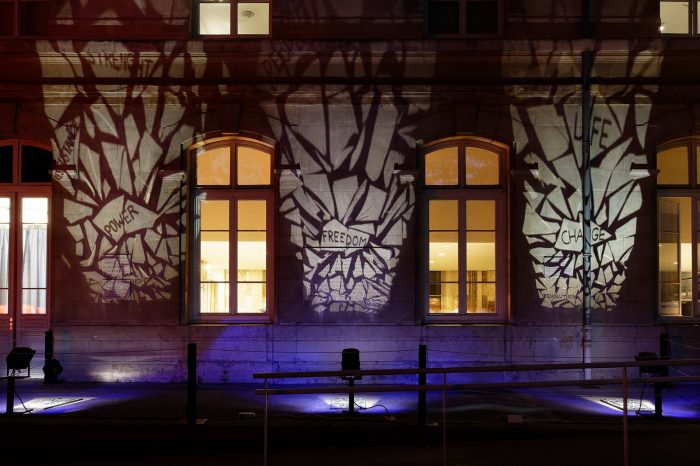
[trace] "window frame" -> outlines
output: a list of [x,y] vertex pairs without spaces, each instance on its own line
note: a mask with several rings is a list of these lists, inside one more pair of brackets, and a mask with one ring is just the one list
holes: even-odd
[[[274,176],[275,154],[273,145],[253,138],[241,136],[225,136],[203,140],[189,147],[187,151],[188,166],[187,227],[188,234],[187,247],[187,282],[186,286],[187,318],[190,324],[270,323],[274,321],[276,304],[275,269],[274,265],[275,251],[275,227],[276,181]],[[229,200],[229,271],[236,271],[237,259],[237,230],[237,200],[266,200],[266,230],[265,234],[266,248],[266,301],[267,311],[263,313],[239,313],[236,308],[238,279],[231,274],[229,280],[229,313],[200,313],[200,299],[201,281],[199,235],[201,229],[199,221],[200,201],[205,194],[207,200]],[[237,185],[236,159],[238,147],[247,147],[266,152],[270,157],[270,185]],[[200,185],[196,184],[197,164],[197,156],[203,152],[222,147],[231,147],[229,185]]]
[[[35,38],[48,37],[48,23],[51,15],[52,4],[51,0],[0,0],[1,4],[13,4],[13,16],[11,20],[13,29],[12,34],[0,34],[0,39],[11,39],[19,37]],[[46,34],[29,34],[23,33],[21,29],[22,21],[22,17],[21,8],[22,4],[28,4],[30,3],[44,3],[48,9],[47,14],[47,23],[45,26],[47,30]]]
[[[698,23],[698,11],[700,7],[698,0],[664,0],[664,2],[675,3],[688,3],[689,7],[688,14],[688,33],[664,32],[661,28],[661,15],[659,14],[659,32],[662,37],[694,37],[700,35],[700,26]],[[659,13],[660,10],[661,1],[659,1]]]
[[[655,315],[657,320],[664,322],[680,322],[697,323],[700,319],[700,295],[699,291],[700,279],[698,275],[700,271],[698,247],[700,243],[700,210],[700,177],[698,173],[698,169],[700,154],[700,136],[673,140],[657,146],[655,157],[655,167],[659,167],[659,154],[665,151],[682,147],[687,148],[688,160],[687,158],[688,183],[680,184],[665,184],[655,183],[655,207],[656,211],[655,220],[656,252],[655,256],[656,306]],[[690,208],[691,262],[691,290],[692,316],[685,316],[681,313],[677,315],[661,314],[661,305],[660,254],[661,226],[659,218],[661,211],[659,206],[661,198],[688,198],[691,204]],[[683,279],[679,275],[679,287]],[[679,304],[681,303],[679,288]]]
[[[47,329],[50,321],[51,307],[51,277],[52,199],[52,179],[45,182],[21,182],[21,147],[28,146],[39,148],[54,153],[50,145],[27,139],[0,139],[0,147],[12,146],[12,152],[13,173],[12,182],[0,183],[0,197],[9,197],[11,202],[9,223],[10,227],[8,275],[8,314],[0,314],[0,326],[6,329],[11,328],[13,341],[17,339],[17,335],[25,331],[38,331]],[[45,306],[46,312],[42,314],[25,314],[21,312],[22,300],[22,273],[23,269],[22,236],[22,220],[21,201],[28,198],[47,198],[47,214],[46,271]]]
[[[428,37],[443,38],[494,38],[503,36],[505,16],[504,0],[425,0],[424,4],[425,12],[425,33]],[[466,13],[467,3],[481,1],[491,3],[496,3],[497,7],[497,33],[470,33],[466,30],[467,26],[466,21]],[[431,32],[429,22],[429,4],[433,1],[449,1],[455,3],[459,3],[459,31],[456,33],[447,33]]]
[[[245,39],[249,38],[254,39],[267,38],[271,37],[272,25],[272,0],[230,0],[230,34],[203,34],[200,30],[200,4],[209,2],[198,0],[192,2],[193,7],[192,14],[193,19],[192,26],[194,32],[194,36],[200,39],[227,39],[234,38]],[[237,17],[238,3],[264,3],[268,4],[269,11],[268,18],[268,34],[240,34],[237,32],[238,26]]]
[[[475,136],[455,136],[431,142],[421,147],[420,171],[422,194],[420,228],[420,288],[423,292],[419,302],[421,318],[425,323],[506,323],[509,318],[509,222],[508,189],[508,162],[509,150],[508,146],[496,141]],[[466,307],[466,297],[463,289],[466,285],[466,270],[464,266],[466,262],[466,202],[472,200],[495,200],[495,252],[496,274],[495,283],[496,311],[492,313],[468,313]],[[433,200],[458,200],[457,240],[458,244],[458,313],[431,313],[429,303],[430,295],[429,250],[429,203]],[[499,183],[495,185],[466,185],[466,147],[474,147],[484,149],[497,153],[499,157]],[[425,176],[426,172],[425,166],[426,156],[434,151],[455,146],[459,148],[457,152],[459,176],[457,185],[432,185],[426,184]]]

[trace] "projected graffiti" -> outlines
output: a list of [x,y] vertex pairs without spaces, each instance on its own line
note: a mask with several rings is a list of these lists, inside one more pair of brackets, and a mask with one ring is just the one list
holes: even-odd
[[[58,164],[68,169],[56,171],[55,179],[64,192],[63,214],[68,232],[74,243],[74,251],[94,302],[113,302],[117,300],[147,301],[171,298],[171,281],[179,275],[180,247],[179,229],[181,210],[180,178],[164,175],[158,171],[179,156],[179,143],[191,136],[194,128],[186,123],[185,107],[179,104],[191,96],[183,88],[156,89],[134,84],[121,87],[101,86],[89,83],[96,76],[110,76],[114,73],[131,78],[169,73],[176,59],[182,60],[182,52],[175,50],[170,54],[151,54],[150,58],[136,56],[122,45],[114,45],[106,52],[99,43],[87,43],[76,49],[66,42],[52,43],[55,52],[66,59],[65,68],[73,70],[77,78],[88,78],[73,87],[73,94],[66,106],[46,105],[45,113],[53,123]],[[51,74],[50,64],[43,64],[45,74]],[[43,89],[46,97],[53,91],[48,85]],[[78,60],[71,67],[67,66],[69,60]]]
[[[277,140],[283,163],[302,166],[297,182],[281,186],[281,211],[291,227],[292,240],[298,249],[297,256],[303,263],[304,298],[319,320],[329,321],[349,319],[372,320],[384,309],[392,295],[396,270],[415,204],[414,180],[395,171],[395,166],[404,163],[405,155],[413,152],[412,122],[422,111],[409,105],[398,88],[381,89],[376,85],[340,85],[321,88],[317,104],[298,107],[294,100],[310,90],[301,86],[294,86],[280,99],[275,113],[283,117],[298,109],[306,123],[302,125],[280,125]],[[378,64],[366,49],[349,55],[341,54],[302,62],[286,63],[286,67],[302,76],[308,70],[327,70],[330,64],[340,65],[361,75],[378,76],[402,72],[405,58],[402,52],[386,53]],[[280,48],[271,60],[280,63],[292,55]],[[392,104],[381,102],[385,93]]]
[[[291,208],[285,214],[301,232],[301,251],[297,254],[304,264],[304,284],[306,297],[311,300],[311,306],[319,313],[352,311],[366,313],[379,312],[389,299],[401,246],[406,236],[406,224],[412,214],[415,196],[411,182],[404,183],[390,172],[382,174],[374,181],[358,176],[335,176],[331,173],[319,172],[304,174],[304,184],[294,192],[288,194],[282,204],[282,208]],[[384,160],[377,154],[378,162],[384,164]],[[320,189],[310,188],[311,183]]]
[[[522,231],[528,244],[535,274],[537,291],[544,307],[562,309],[579,308],[582,304],[583,270],[583,227],[581,167],[582,163],[581,105],[576,93],[557,89],[549,100],[536,99],[512,107],[513,120],[524,126],[514,129],[519,158],[530,164],[537,164],[537,173],[532,173],[522,181],[526,203]],[[619,300],[621,288],[626,276],[627,263],[634,248],[638,214],[642,206],[642,194],[639,180],[629,175],[631,164],[647,164],[645,142],[651,104],[643,104],[653,88],[639,86],[622,88],[603,99],[594,100],[591,122],[591,154],[593,197],[593,209],[591,225],[592,254],[591,261],[592,279],[591,292],[593,308],[612,310]],[[641,74],[654,72],[658,63],[655,57],[643,53],[630,58],[630,69]]]

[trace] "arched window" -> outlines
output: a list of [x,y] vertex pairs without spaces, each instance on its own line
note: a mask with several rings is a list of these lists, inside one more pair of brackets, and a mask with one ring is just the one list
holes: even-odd
[[425,285],[426,289],[424,307],[427,321],[501,321],[506,317],[507,267],[507,219],[506,174],[507,146],[477,138],[461,137],[438,141],[424,146],[424,256],[427,262],[424,266]]
[[20,344],[23,330],[41,330],[48,327],[48,304],[49,211],[51,202],[51,182],[52,154],[49,147],[23,140],[0,140],[0,323],[5,328],[12,328],[15,341]]
[[658,295],[659,303],[658,312],[660,316],[671,318],[693,317],[700,315],[697,292],[698,287],[697,278],[700,271],[698,264],[699,255],[698,251],[700,228],[698,217],[700,206],[700,139],[683,139],[660,146],[657,151],[657,168],[659,172],[657,177],[658,249]]
[[191,226],[189,263],[190,277],[190,319],[196,321],[270,321],[273,307],[273,218],[274,198],[272,168],[273,152],[271,146],[251,139],[236,137],[208,141],[190,149],[190,178],[193,190],[189,207],[189,217]]

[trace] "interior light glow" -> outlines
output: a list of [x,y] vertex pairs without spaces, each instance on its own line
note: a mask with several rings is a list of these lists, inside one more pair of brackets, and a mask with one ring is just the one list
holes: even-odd
[[230,3],[201,3],[199,6],[199,33],[203,35],[223,35],[231,33],[230,16]]
[[237,5],[239,19],[237,23],[237,33],[240,35],[264,35],[269,34],[269,3],[263,2],[242,2]]

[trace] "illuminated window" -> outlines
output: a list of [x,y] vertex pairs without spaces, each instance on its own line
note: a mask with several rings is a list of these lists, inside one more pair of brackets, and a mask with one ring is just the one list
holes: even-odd
[[50,11],[50,0],[0,0],[0,36],[15,36],[19,35],[30,36],[44,36],[48,34],[48,26]]
[[228,0],[199,0],[195,2],[196,8],[195,14],[198,34],[202,36],[243,36],[247,37],[266,36],[270,35],[270,1],[250,0],[246,1]]
[[505,147],[473,138],[456,138],[425,145],[423,173],[426,217],[425,222],[424,257],[428,258],[425,270],[425,307],[427,320],[503,321],[506,314],[506,264],[507,256],[505,167],[507,151]]
[[450,35],[454,36],[463,35],[496,35],[502,32],[503,0],[428,0],[426,10],[427,32],[432,35]]
[[193,173],[194,193],[189,205],[191,230],[190,241],[190,318],[195,321],[269,321],[272,308],[273,226],[272,147],[244,138],[231,138],[208,143],[192,148],[190,152],[190,169]]
[[659,315],[665,317],[700,317],[700,305],[698,304],[700,284],[700,249],[700,215],[700,140],[691,139],[673,142],[660,147],[657,153],[657,168],[659,172],[657,177],[658,279]]
[[46,147],[23,141],[0,141],[0,323],[6,328],[17,330],[38,330],[48,328],[48,279],[49,215],[51,183],[52,152]]
[[659,29],[662,34],[697,35],[700,31],[698,20],[698,11],[700,8],[700,1],[694,0],[669,0],[669,1],[659,1],[660,19],[660,24]]

